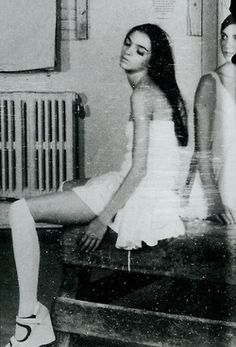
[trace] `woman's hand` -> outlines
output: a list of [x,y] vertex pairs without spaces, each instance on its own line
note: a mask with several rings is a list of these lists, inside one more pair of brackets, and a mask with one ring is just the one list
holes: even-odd
[[88,228],[85,233],[80,239],[78,244],[79,248],[82,252],[92,252],[96,250],[100,244],[105,234],[108,226],[101,222],[101,221],[98,216],[97,218],[92,221],[88,226]]
[[236,224],[236,217],[233,212],[230,208],[221,203],[216,203],[212,206],[211,206],[207,220],[208,220],[220,223],[221,224],[227,225]]

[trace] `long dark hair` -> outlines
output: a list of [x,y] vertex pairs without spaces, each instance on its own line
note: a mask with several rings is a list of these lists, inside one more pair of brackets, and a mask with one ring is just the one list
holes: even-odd
[[228,15],[224,20],[221,25],[221,32],[223,32],[223,31],[226,27],[230,25],[234,25],[236,24],[236,20],[234,16],[231,14],[232,15]]
[[151,42],[151,56],[148,68],[148,74],[155,84],[163,91],[173,110],[172,117],[175,127],[175,131],[178,142],[181,146],[186,146],[188,143],[187,114],[185,105],[175,78],[175,72],[174,61],[171,48],[166,33],[157,25],[148,23],[140,25],[134,27],[127,33],[126,37],[130,36],[133,32],[138,31],[145,33],[149,38]]

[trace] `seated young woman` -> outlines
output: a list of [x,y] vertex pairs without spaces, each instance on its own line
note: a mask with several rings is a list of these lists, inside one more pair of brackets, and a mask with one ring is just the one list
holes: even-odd
[[55,339],[49,313],[46,307],[39,303],[37,298],[40,252],[35,222],[58,223],[66,225],[71,224],[89,224],[80,242],[81,251],[95,251],[102,240],[108,226],[117,232],[116,247],[129,250],[140,248],[143,242],[150,246],[156,245],[159,240],[184,234],[185,230],[180,214],[180,201],[176,186],[179,164],[179,146],[186,146],[188,141],[185,106],[175,78],[175,71],[171,48],[167,35],[159,26],[152,24],[145,24],[132,28],[125,37],[121,52],[120,65],[126,74],[131,88],[131,115],[126,127],[127,143],[127,150],[120,170],[92,178],[82,185],[78,182],[64,182],[60,192],[27,199],[22,199],[12,204],[10,211],[10,221],[19,286],[20,298],[15,334],[6,347],[36,347],[49,343]]

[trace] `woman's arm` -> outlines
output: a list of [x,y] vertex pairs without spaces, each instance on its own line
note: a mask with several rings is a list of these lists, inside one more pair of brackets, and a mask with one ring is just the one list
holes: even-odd
[[208,204],[208,212],[209,216],[214,215],[218,221],[229,224],[233,222],[232,216],[223,204],[214,175],[212,161],[212,137],[214,113],[216,105],[216,84],[214,79],[209,74],[201,78],[195,95],[194,110],[195,132],[195,151],[197,158],[200,175]]
[[[131,108],[134,125],[134,130],[132,154],[132,163],[131,168],[118,189],[107,206],[99,216],[95,220],[91,222],[85,234],[80,243],[81,250],[87,250],[85,251],[95,250],[104,236],[107,225],[111,223],[118,210],[124,206],[130,196],[134,191],[146,174],[147,161],[149,137],[149,117],[146,105],[148,101],[145,90],[135,90],[131,98]],[[98,240],[95,244],[89,239],[96,239]]]
[[132,194],[146,174],[147,159],[149,138],[149,116],[147,113],[147,109],[145,106],[148,101],[144,90],[139,90],[134,92],[131,98],[131,107],[132,115],[134,123],[134,132],[132,154],[132,163],[131,168],[121,185],[106,208],[104,210],[98,218],[105,224],[109,224],[112,220],[114,216],[120,208],[124,206],[131,194]]

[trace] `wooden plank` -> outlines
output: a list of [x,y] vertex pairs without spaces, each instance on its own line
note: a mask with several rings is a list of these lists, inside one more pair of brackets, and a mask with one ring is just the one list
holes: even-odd
[[84,40],[88,39],[88,0],[77,0],[76,13],[76,38],[79,40]]
[[[217,16],[212,15],[212,13],[218,13],[218,1],[203,1],[202,7],[203,5],[202,14],[203,17],[202,22],[202,28],[203,36],[201,41],[202,67],[202,75],[207,73],[211,70],[216,68],[218,64],[217,58],[218,52],[218,41],[219,43],[218,36],[218,20]],[[209,49],[209,42],[211,42],[212,49]],[[211,19],[209,22],[209,17]]]
[[162,347],[179,346],[183,347],[210,346],[236,346],[236,323],[230,323],[222,321],[217,321],[186,316],[168,314],[141,310],[117,306],[94,303],[65,298],[57,298],[53,315],[53,322],[55,330],[79,334],[83,336],[95,336],[113,341],[119,341],[127,343],[134,343],[141,346],[158,346]]
[[75,29],[63,29],[61,32],[61,37],[62,41],[76,40]]
[[202,36],[202,0],[188,0],[188,6],[187,25],[187,34],[190,36]]
[[[77,271],[75,267],[70,268],[63,266],[62,271],[62,281],[59,290],[60,296],[65,297],[76,298],[77,290],[79,283],[78,283],[81,278],[79,276],[79,271]],[[64,333],[60,331],[59,330],[56,334],[57,347],[69,347],[70,343],[71,337],[69,333]],[[55,307],[54,303],[52,307],[52,313],[53,311],[54,313]]]
[[61,0],[61,8],[66,9],[73,9],[75,6],[75,0]]
[[61,20],[61,28],[62,32],[64,30],[74,30],[75,32],[75,28],[76,24],[75,19],[73,21],[72,18],[69,22],[69,20]]
[[174,277],[185,277],[190,279],[205,280],[221,283],[227,283],[236,285],[236,264],[235,260],[236,252],[236,238],[235,227],[228,228],[209,223],[202,222],[190,224],[187,228],[186,236],[168,239],[159,242],[157,246],[153,247],[144,247],[139,250],[130,251],[130,257],[128,251],[116,249],[115,244],[117,234],[113,232],[107,232],[100,248],[95,253],[79,253],[77,246],[78,237],[83,233],[83,227],[67,229],[63,235],[64,255],[64,263],[97,268],[126,271],[156,275],[162,275]]
[[76,14],[75,9],[71,9],[65,8],[66,9],[61,9],[61,20],[75,20],[76,18]]

